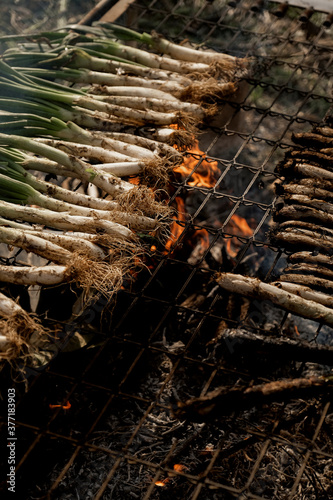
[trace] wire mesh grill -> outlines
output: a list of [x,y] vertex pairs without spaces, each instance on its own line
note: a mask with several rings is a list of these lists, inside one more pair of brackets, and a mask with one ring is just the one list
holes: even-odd
[[[69,353],[63,352],[43,371],[31,370],[28,393],[22,392],[17,408],[17,489],[26,498],[132,498],[149,499],[178,498],[327,499],[332,496],[333,453],[330,438],[333,423],[328,394],[320,398],[294,399],[239,411],[227,407],[219,419],[179,420],[169,409],[177,409],[177,401],[202,396],[219,387],[254,383],[324,371],[323,366],[303,360],[282,360],[259,354],[236,353],[238,346],[221,344],[218,339],[219,327],[244,327],[283,336],[295,335],[295,325],[303,337],[318,343],[332,343],[332,329],[284,312],[269,304],[226,296],[214,283],[215,273],[225,269],[237,272],[251,271],[265,281],[278,274],[286,261],[283,250],[270,244],[267,234],[271,215],[276,200],[273,185],[277,178],[274,168],[291,144],[291,132],[306,131],[332,111],[332,30],[323,25],[327,15],[317,12],[306,23],[299,20],[302,10],[290,7],[283,18],[273,15],[280,5],[260,2],[160,1],[137,1],[129,7],[122,22],[131,27],[147,30],[153,29],[178,41],[185,38],[234,55],[255,57],[252,75],[244,81],[234,102],[225,102],[217,120],[206,125],[199,141],[204,154],[186,153],[194,160],[186,177],[175,174],[171,187],[171,204],[182,198],[188,216],[177,219],[178,235],[168,253],[160,249],[152,253],[150,269],[139,274],[136,280],[119,293],[111,313],[100,314],[108,304],[102,297],[85,310],[78,323],[63,326],[68,335],[77,329],[86,334],[95,334],[92,348]],[[219,166],[212,187],[195,186],[195,174],[205,172],[206,162]],[[234,223],[236,214],[245,220],[250,232],[246,234]],[[205,229],[209,242],[202,248],[197,232]],[[71,408],[50,408],[50,404],[60,403],[65,407],[68,400]]]

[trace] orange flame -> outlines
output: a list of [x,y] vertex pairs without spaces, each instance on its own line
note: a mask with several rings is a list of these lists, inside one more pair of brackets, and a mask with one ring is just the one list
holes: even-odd
[[[235,214],[231,217],[231,218],[228,225],[230,229],[236,229],[234,228],[240,229],[242,237],[243,236],[252,236],[253,232],[253,231],[250,227],[245,219]],[[226,245],[226,249],[228,253],[231,257],[236,257],[237,253],[237,250],[232,249],[232,243],[233,238],[231,238],[227,240]],[[233,242],[234,245],[239,246],[240,242],[237,240]]]
[[175,201],[177,205],[177,214],[173,217],[174,221],[171,226],[170,231],[171,231],[171,235],[165,246],[165,252],[168,253],[172,247],[174,243],[178,240],[182,233],[183,233],[184,229],[178,222],[185,222],[185,204],[184,200],[180,197],[175,197]]
[[219,175],[220,171],[218,167],[218,163],[215,161],[211,161],[205,160],[206,156],[200,149],[198,145],[198,141],[195,141],[195,146],[188,152],[195,155],[200,155],[203,159],[200,164],[196,166],[199,160],[191,156],[186,156],[181,166],[175,168],[174,171],[179,173],[185,178],[191,176],[187,183],[190,187],[195,186],[205,187],[209,188],[215,185],[217,176]]
[[193,248],[191,255],[188,259],[188,263],[196,263],[202,258],[209,247],[210,242],[209,239],[209,235],[206,229],[203,228],[196,231],[191,239],[191,241]]

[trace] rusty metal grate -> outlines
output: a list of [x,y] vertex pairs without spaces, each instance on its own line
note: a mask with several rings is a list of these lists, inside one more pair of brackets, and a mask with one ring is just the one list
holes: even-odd
[[[166,499],[171,497],[189,499],[245,498],[258,499],[332,498],[333,449],[331,441],[333,420],[329,394],[319,398],[299,399],[238,411],[230,408],[219,418],[202,422],[178,420],[169,411],[179,400],[202,396],[223,385],[251,384],[326,370],[323,366],[304,360],[287,360],[236,352],[238,346],[213,342],[220,324],[284,336],[292,335],[296,326],[303,337],[314,342],[332,344],[332,329],[281,311],[266,303],[231,300],[215,287],[213,277],[217,271],[228,269],[237,272],[255,271],[255,275],[265,280],[279,273],[285,258],[283,250],[270,244],[267,233],[275,199],[273,184],[277,178],[274,168],[291,144],[291,133],[308,130],[332,112],[332,28],[328,26],[326,13],[315,12],[309,20],[300,20],[303,9],[290,7],[281,18],[281,5],[268,2],[180,1],[152,0],[131,3],[120,22],[141,29],[155,29],[179,42],[185,38],[242,57],[255,57],[252,75],[242,84],[238,99],[224,104],[219,121],[207,124],[199,142],[208,162],[217,162],[220,171],[212,187],[192,186],[193,174],[205,169],[202,153],[187,153],[195,160],[187,177],[175,176],[171,189],[171,204],[179,197],[185,201],[188,215],[186,220],[177,220],[181,234],[168,254],[158,251],[152,254],[151,270],[139,274],[134,282],[120,292],[111,313],[100,314],[107,304],[100,298],[86,310],[75,325],[63,324],[68,335],[79,328],[81,333],[95,334],[91,349],[60,353],[46,369],[28,371],[29,390],[25,393],[18,383],[17,428],[17,480],[18,498]],[[203,229],[209,234],[209,245],[193,255],[194,232]],[[235,214],[246,220],[253,234],[247,236],[229,222]],[[48,408],[51,403],[72,403],[69,410]],[[234,251],[233,258],[226,259],[224,253],[228,240]]]

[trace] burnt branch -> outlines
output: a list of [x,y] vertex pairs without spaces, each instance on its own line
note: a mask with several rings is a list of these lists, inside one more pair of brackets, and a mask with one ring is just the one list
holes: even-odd
[[276,359],[291,360],[295,360],[305,362],[311,362],[333,366],[333,346],[329,346],[310,343],[303,340],[292,339],[284,337],[269,336],[238,329],[226,329],[219,338],[226,343],[232,345],[235,352],[246,352],[247,357],[252,354],[256,356],[263,354],[271,356]]
[[190,399],[184,402],[178,402],[177,406],[173,411],[173,415],[179,419],[187,419],[193,421],[205,421],[209,419],[215,419],[233,412],[269,404],[299,398],[308,398],[332,391],[333,382],[331,378],[319,377],[280,380],[249,387],[221,387],[216,389],[201,397]]

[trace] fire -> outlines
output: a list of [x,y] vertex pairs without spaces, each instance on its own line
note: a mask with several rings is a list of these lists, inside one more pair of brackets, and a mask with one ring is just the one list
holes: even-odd
[[175,197],[175,201],[177,205],[177,214],[173,217],[174,221],[172,224],[170,229],[171,233],[170,237],[165,246],[165,252],[168,253],[172,247],[174,243],[178,240],[184,231],[185,228],[180,225],[179,222],[185,222],[185,204],[184,200],[180,197]]
[[210,188],[214,186],[216,182],[216,179],[220,173],[217,161],[211,161],[205,160],[206,156],[200,149],[198,145],[198,141],[195,141],[195,146],[188,152],[192,155],[196,155],[203,158],[200,164],[197,166],[199,159],[192,156],[186,156],[182,164],[174,169],[174,171],[180,173],[184,178],[191,177],[186,183],[190,186],[197,186]]
[[[206,155],[200,150],[197,140],[192,148],[189,152],[191,156],[186,156],[182,164],[174,169],[174,171],[182,175],[183,179],[189,178],[187,184],[192,187],[193,186],[205,187],[209,188],[215,185],[218,176],[220,172],[216,161],[210,161],[206,160]],[[176,197],[175,199],[177,206],[177,214],[171,227],[171,235],[165,246],[166,253],[169,252],[173,245],[183,233],[184,229],[178,222],[185,222],[185,217],[186,209],[184,200],[180,197]],[[193,235],[193,241],[201,240],[200,245],[203,251],[207,249],[209,245],[209,237],[208,232],[204,229],[199,229]],[[201,163],[198,164],[200,156],[202,158]],[[196,158],[192,156],[193,154]]]
[[[231,218],[228,224],[229,228],[227,229],[239,229],[241,233],[242,236],[252,236],[253,232],[253,231],[250,227],[245,219],[235,214],[231,217]],[[231,257],[235,257],[237,254],[237,250],[232,249],[232,238],[231,238],[227,240],[226,245],[226,249],[228,253]],[[237,239],[236,242],[236,246],[238,242],[238,240]]]

